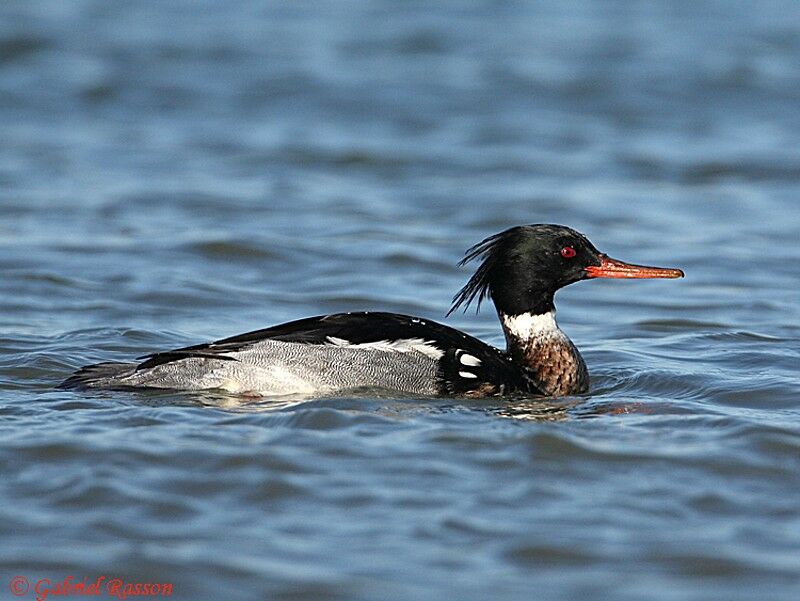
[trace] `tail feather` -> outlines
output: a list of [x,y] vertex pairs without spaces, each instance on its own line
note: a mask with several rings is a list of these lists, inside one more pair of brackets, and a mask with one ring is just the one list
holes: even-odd
[[71,376],[61,383],[58,387],[63,389],[86,388],[91,388],[100,387],[104,388],[113,387],[118,381],[120,377],[130,374],[136,367],[136,363],[126,363],[105,362],[82,367]]

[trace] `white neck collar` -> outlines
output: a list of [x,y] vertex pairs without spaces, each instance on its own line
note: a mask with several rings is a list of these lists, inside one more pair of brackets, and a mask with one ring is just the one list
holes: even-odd
[[524,340],[546,336],[561,332],[556,322],[556,313],[554,309],[550,311],[542,314],[531,314],[530,312],[517,315],[509,315],[501,314],[500,318],[503,326],[507,334],[512,336],[517,339]]

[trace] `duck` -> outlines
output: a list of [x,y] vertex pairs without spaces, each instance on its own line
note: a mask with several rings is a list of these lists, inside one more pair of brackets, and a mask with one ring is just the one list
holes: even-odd
[[522,395],[553,397],[579,395],[589,391],[589,372],[581,353],[556,322],[555,293],[564,287],[583,280],[599,278],[638,279],[685,277],[681,269],[638,265],[614,259],[599,251],[586,236],[567,226],[552,224],[534,224],[512,227],[488,237],[468,249],[458,266],[476,262],[477,270],[453,298],[447,316],[474,303],[477,311],[485,299],[493,302],[507,346],[502,350],[456,329],[430,319],[388,312],[347,312],[309,317],[206,343],[155,352],[131,362],[103,362],[82,367],[60,384],[60,388],[122,390],[138,389],[217,390],[235,394],[262,396],[290,395],[327,396],[362,389],[379,389],[405,395],[483,397]]

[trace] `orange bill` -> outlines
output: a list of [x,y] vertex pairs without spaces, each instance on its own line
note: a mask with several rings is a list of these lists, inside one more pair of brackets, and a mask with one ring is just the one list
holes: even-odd
[[605,255],[600,255],[601,264],[598,266],[589,266],[584,269],[590,278],[620,278],[635,279],[666,278],[671,279],[684,277],[684,271],[674,268],[665,268],[637,265],[623,262],[609,257]]

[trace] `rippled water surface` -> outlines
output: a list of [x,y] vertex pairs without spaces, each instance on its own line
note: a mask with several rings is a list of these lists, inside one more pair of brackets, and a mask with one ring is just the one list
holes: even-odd
[[[0,4],[0,581],[107,577],[171,584],[177,599],[524,599],[795,600],[800,598],[800,245],[800,10],[795,2],[545,3],[505,2],[159,2],[6,0]],[[510,225],[537,222],[571,224],[613,257],[686,269],[684,281],[580,282],[558,294],[560,323],[583,351],[593,378],[589,395],[550,402],[433,400],[369,394],[296,403],[177,393],[84,393],[53,389],[79,365],[209,340],[304,316],[346,310],[392,310],[442,320],[450,298],[471,273],[454,265],[467,246]],[[503,340],[491,308],[452,317],[448,322],[500,346]]]

